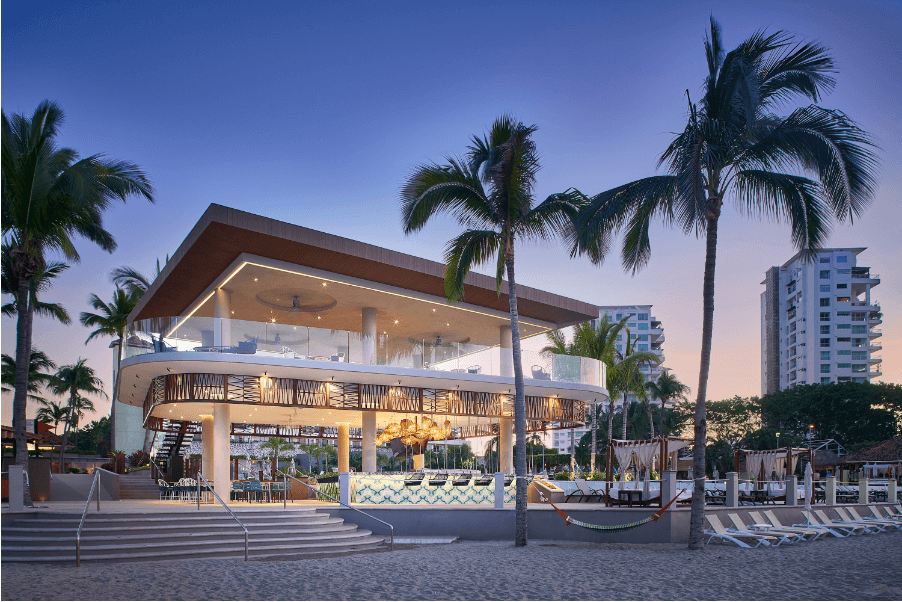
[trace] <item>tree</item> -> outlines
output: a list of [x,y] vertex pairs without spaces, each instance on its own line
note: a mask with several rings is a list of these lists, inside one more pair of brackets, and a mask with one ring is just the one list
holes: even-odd
[[69,399],[62,443],[60,453],[59,470],[63,473],[63,455],[67,442],[70,429],[73,424],[77,427],[78,419],[85,409],[93,410],[93,404],[89,408],[90,401],[84,399],[82,393],[107,397],[104,391],[102,382],[97,376],[93,368],[87,365],[87,360],[80,358],[75,364],[62,366],[53,377],[49,387],[54,394],[61,395],[67,395]]
[[[52,375],[46,371],[56,369],[56,364],[49,359],[46,354],[37,349],[32,349],[27,375],[27,399],[41,403],[45,403],[44,399],[37,394],[51,381]],[[15,383],[16,363],[15,358],[3,353],[0,362],[0,380],[3,392],[11,392]]]
[[[55,303],[47,303],[39,299],[39,295],[49,290],[54,280],[70,267],[67,263],[51,261],[41,266],[40,270],[36,272],[29,285],[29,301],[27,305],[33,307],[33,313],[38,316],[53,318],[66,325],[70,324],[71,319],[68,313],[62,305]],[[15,273],[12,252],[10,245],[4,242],[2,248],[2,293],[13,296],[13,301],[5,304],[0,309],[4,315],[12,317],[18,314],[17,300],[19,288],[19,280]]]
[[55,435],[59,423],[65,421],[68,415],[68,411],[66,407],[61,404],[51,401],[43,400],[43,406],[38,411],[36,415],[36,419],[44,423],[53,424],[53,428]]
[[464,299],[464,279],[472,268],[494,261],[496,266],[496,287],[499,297],[506,269],[512,338],[512,350],[515,385],[514,422],[518,451],[515,457],[516,485],[516,513],[515,546],[527,544],[526,421],[525,402],[515,279],[515,243],[519,240],[546,240],[558,235],[574,242],[573,222],[583,202],[583,195],[574,190],[552,195],[536,206],[534,189],[539,163],[536,147],[532,138],[537,126],[526,126],[509,116],[497,118],[486,137],[473,136],[465,158],[448,158],[445,165],[427,164],[416,167],[401,190],[404,234],[416,232],[423,228],[432,216],[442,212],[450,212],[465,231],[450,241],[446,250],[445,295],[449,302],[458,302]]
[[690,388],[678,380],[668,369],[664,369],[662,373],[656,381],[646,383],[646,388],[653,398],[661,401],[661,407],[659,427],[659,432],[661,436],[666,436],[664,428],[664,411],[668,402],[677,401],[685,401],[690,392]]
[[78,450],[79,440],[79,425],[86,411],[95,412],[96,409],[93,403],[89,398],[82,396],[78,396],[70,400],[69,415],[68,419],[71,423],[75,433],[75,438],[74,445],[76,450]]
[[[25,424],[28,361],[31,350],[33,316],[37,308],[29,302],[32,282],[47,266],[46,253],[59,252],[69,261],[79,261],[80,257],[75,247],[74,237],[81,236],[112,253],[116,246],[114,237],[103,228],[102,215],[116,199],[124,202],[130,195],[141,195],[153,202],[153,188],[146,176],[136,165],[123,161],[109,160],[98,154],[80,160],[75,150],[56,147],[56,139],[64,112],[54,103],[44,100],[30,117],[16,113],[10,120],[2,111],[2,155],[0,159],[2,186],[2,231],[4,243],[8,244],[13,273],[19,285],[15,297],[18,310],[16,340],[16,371],[13,410],[17,456],[27,472]],[[30,493],[26,486],[26,502],[31,506]]]
[[[96,337],[103,336],[118,337],[119,342],[118,346],[117,359],[116,379],[118,379],[124,352],[129,313],[137,306],[140,299],[140,294],[116,288],[110,303],[103,302],[96,294],[92,294],[89,303],[99,313],[81,312],[80,321],[83,326],[94,329],[86,340],[85,345]],[[113,439],[113,447],[115,447],[115,394],[118,390],[117,382],[113,382],[112,388],[114,393],[110,413],[110,426]]]
[[731,197],[742,214],[790,223],[794,245],[805,252],[819,248],[830,230],[833,216],[840,222],[860,216],[876,189],[876,159],[869,136],[842,112],[812,104],[794,109],[787,117],[774,112],[798,98],[815,103],[834,86],[834,65],[824,46],[816,42],[800,43],[784,31],[756,33],[724,55],[721,29],[712,17],[705,47],[708,69],[699,103],[688,102],[688,122],[660,157],[659,164],[667,167],[668,174],[641,179],[596,195],[578,218],[580,248],[597,264],[608,254],[614,232],[626,227],[621,254],[624,267],[634,273],[650,261],[650,228],[652,220],[660,219],[707,240],[704,274],[702,342],[694,421],[694,477],[689,548],[703,548],[706,397],[713,328],[715,267],[718,229],[724,201]]
[[654,427],[645,387],[646,382],[641,370],[642,366],[658,365],[659,361],[658,355],[650,351],[637,351],[636,346],[637,338],[632,338],[630,331],[626,329],[626,339],[623,353],[616,352],[618,359],[611,371],[608,378],[609,382],[614,382],[617,390],[623,395],[623,409],[622,413],[623,427],[622,438],[627,439],[627,420],[629,412],[628,396],[633,393],[643,402],[649,420],[650,436],[654,438]]

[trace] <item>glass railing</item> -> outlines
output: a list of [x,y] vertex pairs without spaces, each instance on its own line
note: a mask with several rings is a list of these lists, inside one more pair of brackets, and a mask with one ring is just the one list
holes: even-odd
[[[286,359],[324,361],[421,369],[448,372],[502,376],[514,376],[512,351],[498,347],[381,334],[370,340],[356,332],[274,323],[204,317],[172,318],[143,319],[130,325],[127,340],[126,357],[172,351],[216,353],[263,356]],[[530,379],[581,383],[601,387],[607,381],[603,362],[588,358],[522,350],[521,364],[525,378]]]

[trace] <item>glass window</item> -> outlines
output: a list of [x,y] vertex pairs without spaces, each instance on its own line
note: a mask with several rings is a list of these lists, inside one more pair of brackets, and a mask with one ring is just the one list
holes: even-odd
[[820,312],[820,321],[830,321],[830,312]]
[[837,297],[836,300],[838,302],[850,302],[850,297]]
[[821,325],[820,328],[820,334],[830,334],[830,326],[828,325]]
[[648,314],[646,313],[642,313],[638,314],[638,320],[642,321],[644,320],[648,320]]
[[847,369],[851,368],[851,363],[837,363],[837,368],[842,369]]
[[825,257],[823,256],[819,258],[821,264],[826,264],[830,263],[830,258],[829,256]]
[[820,285],[820,292],[830,292],[830,285],[828,284],[826,285]]
[[646,344],[640,344],[639,346],[639,350],[642,351],[648,351],[648,345]]
[[830,371],[830,364],[821,364],[820,367],[820,373],[829,373]]
[[851,329],[851,324],[837,324],[837,329]]
[[836,261],[838,263],[847,263],[847,256],[837,256]]
[[829,361],[830,359],[830,351],[821,351],[820,354],[820,359],[824,361]]
[[616,321],[620,322],[623,318],[623,317],[622,313],[618,313],[617,315],[616,313]]
[[830,347],[830,339],[828,338],[821,338],[820,341],[820,347]]
[[829,279],[830,277],[830,271],[828,270],[821,270],[820,273],[820,279]]
[[843,350],[841,349],[836,351],[837,355],[851,355],[851,350]]
[[632,329],[636,329],[636,323],[629,323],[628,322],[627,327]]
[[644,330],[648,330],[649,328],[649,324],[647,323],[640,323],[638,326],[638,330],[642,331]]
[[846,275],[851,273],[851,270],[849,269],[838,269],[837,272],[839,274]]
[[831,380],[830,377],[821,377],[820,381],[822,385],[823,384],[830,384]]
[[855,364],[853,365],[852,366],[852,372],[855,373],[862,373],[867,371],[866,369],[866,365],[864,364]]
[[830,305],[830,298],[820,298],[820,307],[829,307]]
[[856,351],[852,353],[852,359],[855,360],[867,360],[867,352],[861,351]]
[[852,312],[848,311],[838,311],[836,312],[837,316],[850,316]]
[[[837,289],[847,289],[848,287],[848,283],[838,283],[836,286]],[[829,291],[829,286],[828,289]]]
[[865,334],[867,331],[867,327],[864,325],[855,325],[852,329],[852,333],[855,334]]

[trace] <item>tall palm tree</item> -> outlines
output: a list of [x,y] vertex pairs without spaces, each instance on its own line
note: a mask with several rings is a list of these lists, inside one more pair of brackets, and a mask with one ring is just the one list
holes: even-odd
[[401,190],[404,232],[410,234],[423,228],[431,217],[441,212],[450,212],[465,231],[450,241],[446,249],[445,296],[452,303],[464,298],[464,279],[472,268],[495,260],[496,284],[499,297],[506,269],[507,277],[515,387],[514,417],[517,449],[515,463],[517,479],[515,545],[520,546],[527,544],[526,422],[525,402],[515,279],[515,243],[519,240],[547,239],[560,235],[574,243],[573,222],[583,202],[583,196],[574,190],[552,195],[537,205],[534,190],[539,164],[536,147],[532,138],[537,126],[526,126],[510,116],[503,116],[496,120],[486,136],[473,136],[465,158],[448,158],[446,165],[430,164],[417,166]]
[[44,400],[43,405],[38,411],[36,415],[36,419],[42,422],[48,423],[52,423],[54,434],[57,434],[57,430],[59,423],[63,422],[67,419],[68,411],[66,407],[61,404],[51,401]]
[[[129,313],[137,306],[141,296],[137,291],[128,292],[120,288],[116,288],[111,301],[107,303],[100,299],[96,294],[92,294],[89,303],[99,313],[81,312],[80,321],[83,326],[96,329],[90,333],[85,343],[86,344],[96,337],[105,336],[118,337],[117,367],[116,372],[117,380],[124,352]],[[112,387],[114,397],[110,411],[110,419],[111,435],[113,439],[112,446],[115,450],[115,393],[118,389],[115,381]]]
[[[52,376],[49,371],[56,368],[56,364],[49,359],[46,354],[37,349],[32,349],[28,372],[27,399],[41,403],[45,403],[45,399],[38,395],[42,388],[50,383]],[[14,358],[6,354],[2,354],[0,361],[0,380],[3,392],[11,392],[15,383],[16,363]]]
[[[39,295],[50,289],[54,280],[70,267],[67,263],[51,261],[45,263],[33,277],[29,286],[29,299],[26,306],[33,306],[33,315],[52,318],[66,325],[71,324],[71,318],[63,306],[57,303],[48,303],[39,299]],[[2,246],[2,287],[2,294],[12,295],[13,299],[10,303],[3,304],[1,310],[2,314],[11,317],[17,315],[18,311],[17,299],[19,287],[18,278],[15,273],[11,246],[4,242]]]
[[612,370],[613,374],[612,378],[623,398],[622,415],[622,438],[627,439],[627,428],[629,403],[628,399],[629,395],[636,395],[644,405],[649,419],[651,437],[654,437],[654,425],[645,387],[645,378],[640,369],[644,366],[656,365],[661,361],[654,352],[636,350],[638,338],[632,338],[630,331],[626,329],[626,338],[623,352],[617,352],[618,360]]
[[76,417],[85,409],[82,393],[107,397],[103,389],[103,383],[97,376],[93,368],[87,365],[87,359],[80,358],[75,364],[62,366],[53,377],[49,387],[54,394],[68,396],[69,399],[62,443],[60,452],[59,471],[63,472],[63,454],[68,440],[68,436],[72,425],[77,423]]
[[69,402],[71,407],[69,419],[75,432],[74,448],[78,450],[79,426],[80,422],[86,411],[95,412],[96,410],[94,404],[89,398],[83,396],[79,396]]
[[667,403],[674,401],[687,401],[687,396],[690,392],[690,388],[677,379],[668,369],[664,369],[662,373],[656,381],[646,383],[646,388],[650,395],[661,402],[661,409],[659,421],[659,433],[663,436],[667,435],[664,431],[664,413]]
[[666,165],[668,174],[641,179],[596,195],[579,219],[581,249],[599,264],[610,249],[614,232],[625,226],[622,254],[623,266],[634,273],[648,262],[651,252],[649,233],[653,218],[706,238],[706,254],[704,274],[702,343],[694,423],[694,471],[697,481],[693,490],[689,548],[703,548],[706,397],[713,327],[715,269],[718,227],[725,199],[732,199],[741,213],[790,223],[794,246],[806,252],[819,248],[827,237],[834,217],[841,222],[859,216],[872,198],[876,187],[877,159],[869,136],[844,113],[811,104],[794,109],[787,117],[775,113],[794,99],[815,103],[834,86],[835,63],[819,42],[798,42],[786,32],[757,32],[725,55],[720,27],[712,17],[705,47],[708,70],[699,103],[688,102],[688,122],[660,157],[659,165]]
[[[110,253],[117,247],[113,236],[103,228],[102,215],[116,200],[124,201],[131,195],[141,195],[153,202],[153,188],[144,173],[136,166],[128,162],[104,159],[100,154],[81,159],[73,149],[57,148],[56,140],[64,112],[54,103],[44,100],[30,117],[16,113],[11,119],[2,111],[2,153],[0,157],[0,171],[2,182],[2,236],[8,245],[14,274],[18,281],[16,300],[18,308],[16,343],[17,368],[13,406],[16,446],[25,470],[27,466],[25,423],[28,360],[30,356],[34,307],[29,301],[32,280],[47,266],[46,253],[59,252],[70,262],[80,260],[74,241],[75,236],[82,236]],[[26,499],[31,496],[26,487]]]

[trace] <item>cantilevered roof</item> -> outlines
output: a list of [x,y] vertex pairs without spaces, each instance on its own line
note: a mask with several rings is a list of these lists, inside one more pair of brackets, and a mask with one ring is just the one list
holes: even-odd
[[[443,264],[211,203],[130,316],[132,320],[182,315],[239,256],[245,253],[438,297],[444,296]],[[598,306],[539,290],[518,285],[518,310],[521,316],[563,327],[598,318]],[[505,312],[509,310],[507,295],[497,296],[495,278],[470,272],[465,281],[465,300],[467,304]]]

